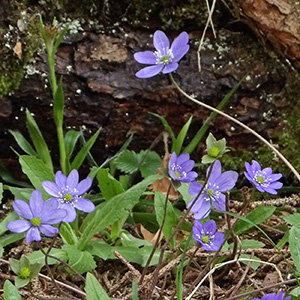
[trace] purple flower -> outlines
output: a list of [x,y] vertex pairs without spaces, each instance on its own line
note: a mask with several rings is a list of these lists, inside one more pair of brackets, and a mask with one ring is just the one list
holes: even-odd
[[204,250],[211,251],[218,251],[224,241],[224,233],[218,232],[216,232],[216,224],[214,220],[207,221],[207,222],[203,224],[195,219],[195,222],[193,228],[193,236],[197,243],[201,244],[201,245]]
[[252,160],[252,165],[250,165],[247,161],[245,164],[246,170],[248,171],[244,172],[244,173],[247,179],[261,192],[266,192],[270,194],[277,194],[276,190],[281,188],[283,185],[282,183],[277,181],[282,177],[282,174],[273,174],[271,168],[264,168],[262,171],[260,166],[259,163],[254,160]]
[[60,223],[66,217],[67,213],[66,211],[58,208],[58,203],[54,199],[50,199],[46,201],[43,200],[42,194],[40,190],[36,190],[31,193],[29,204],[22,200],[15,200],[13,204],[14,211],[25,220],[20,220],[12,221],[8,222],[7,227],[9,230],[15,233],[20,233],[27,232],[25,241],[29,243],[34,240],[41,241],[41,237],[40,232],[49,237],[53,237],[58,232],[58,228],[53,227],[52,225]]
[[[220,161],[216,160],[214,164],[209,178],[201,194],[196,202],[193,206],[191,210],[194,214],[194,219],[202,219],[207,217],[210,213],[211,207],[211,203],[216,210],[221,212],[225,212],[226,208],[226,196],[221,193],[231,190],[234,186],[238,177],[238,173],[234,171],[227,171],[222,174],[222,169]],[[189,187],[189,193],[194,196],[197,196],[201,190],[203,186],[198,182],[192,182]],[[188,207],[190,207],[194,202],[196,198],[189,202]],[[207,171],[207,176],[208,176],[211,165]]]
[[175,71],[178,67],[178,61],[188,52],[189,48],[188,41],[189,41],[189,37],[187,33],[183,32],[175,39],[170,48],[170,43],[167,37],[163,31],[157,30],[154,34],[153,43],[156,50],[155,52],[149,51],[139,52],[134,54],[134,58],[138,63],[152,65],[144,68],[135,74],[139,78],[147,78],[152,77],[158,74],[162,71],[164,75],[165,74]]
[[198,174],[192,170],[196,163],[192,160],[190,160],[190,155],[186,153],[182,154],[177,157],[176,153],[174,152],[173,152],[170,159],[169,164],[169,174],[170,176],[173,180],[182,182],[186,183],[194,181],[197,178]]
[[74,169],[70,173],[67,178],[61,171],[57,172],[55,176],[55,182],[47,181],[43,181],[42,185],[46,192],[59,202],[59,208],[66,210],[68,214],[63,221],[66,222],[73,222],[76,217],[76,212],[75,208],[81,211],[88,213],[92,212],[95,208],[94,204],[89,200],[80,196],[83,194],[91,187],[92,183],[92,179],[89,177],[79,182],[79,176],[78,171]]
[[264,295],[261,299],[257,298],[253,298],[252,300],[291,300],[291,297],[289,296],[285,298],[284,299],[285,294],[286,293],[282,292],[278,294],[274,293]]

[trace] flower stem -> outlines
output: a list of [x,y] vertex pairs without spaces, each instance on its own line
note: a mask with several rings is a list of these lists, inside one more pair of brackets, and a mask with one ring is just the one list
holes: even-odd
[[237,124],[248,131],[255,136],[270,148],[287,166],[294,174],[300,183],[300,175],[297,171],[287,159],[269,142],[259,134],[249,127],[236,119],[225,113],[215,108],[200,101],[189,95],[183,90],[181,89],[175,80],[171,73],[170,74],[170,78],[172,82],[181,94],[185,96],[186,98],[199,105],[207,109],[217,113]]

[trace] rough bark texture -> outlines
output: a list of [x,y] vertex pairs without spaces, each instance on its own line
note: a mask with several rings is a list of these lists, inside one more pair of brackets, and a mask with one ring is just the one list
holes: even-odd
[[[191,14],[181,16],[181,23],[176,22],[167,23],[165,19],[168,12],[163,5],[161,14],[156,13],[161,4],[151,1],[153,8],[143,24],[133,22],[137,17],[138,5],[136,0],[128,7],[120,5],[120,15],[114,14],[109,21],[100,13],[108,6],[98,7],[100,20],[92,24],[80,18],[77,32],[72,29],[57,52],[57,75],[63,75],[66,100],[65,120],[67,128],[85,126],[87,137],[99,127],[103,127],[100,137],[92,151],[99,164],[109,155],[115,152],[124,142],[129,134],[134,133],[134,138],[131,148],[137,150],[147,148],[163,129],[160,121],[148,112],[153,112],[164,116],[177,134],[190,115],[194,118],[189,135],[191,139],[208,116],[209,112],[191,103],[180,95],[166,76],[160,75],[150,79],[137,79],[134,74],[143,66],[133,60],[134,52],[152,49],[152,34],[156,29],[165,28],[168,36],[173,40],[183,29],[189,32],[191,49],[181,62],[175,77],[182,88],[200,100],[216,106],[227,93],[245,76],[240,88],[230,101],[225,111],[251,127],[268,139],[283,146],[290,146],[290,137],[287,141],[282,139],[283,134],[290,134],[286,129],[287,112],[293,103],[289,95],[296,94],[294,74],[290,75],[290,67],[285,65],[276,57],[271,57],[254,34],[241,23],[231,18],[228,26],[229,11],[220,4],[214,15],[217,34],[217,39],[209,31],[202,50],[202,70],[199,74],[197,67],[197,53],[198,45],[206,19],[200,17],[200,9],[194,12],[197,18],[192,19]],[[58,163],[57,152],[56,135],[52,120],[51,97],[47,81],[45,56],[41,50],[27,66],[26,72],[19,88],[11,95],[3,97],[0,118],[0,153],[5,164],[14,172],[17,164],[14,156],[9,147],[15,145],[11,136],[7,133],[7,129],[20,130],[25,136],[24,109],[28,108],[34,115]],[[219,138],[226,137],[230,145],[234,150],[226,161],[228,167],[242,167],[244,161],[253,159],[253,150],[258,149],[260,159],[264,162],[269,162],[273,155],[262,146],[260,150],[254,138],[242,129],[237,127],[222,117],[218,117],[212,124],[211,131]],[[295,44],[291,49],[286,50],[287,57],[298,59],[299,53]],[[15,62],[25,62],[12,51],[17,39],[12,39],[11,44],[11,59]],[[251,2],[254,6],[255,1],[246,1],[242,6],[245,16]],[[14,30],[22,36],[28,35],[28,27],[21,32],[18,27]],[[290,34],[295,40],[299,37],[295,31],[291,29]],[[286,24],[288,24],[287,9],[282,12]],[[203,154],[204,145],[199,145],[198,156]],[[28,45],[23,45],[25,56]],[[147,10],[145,6],[139,6],[142,11]],[[163,154],[163,147],[159,147],[158,151]],[[47,15],[46,20],[51,19],[51,15]],[[278,43],[286,41],[279,38]],[[188,1],[187,5],[192,5],[192,1]],[[68,22],[74,25],[74,19]],[[125,9],[127,14],[124,20]]]

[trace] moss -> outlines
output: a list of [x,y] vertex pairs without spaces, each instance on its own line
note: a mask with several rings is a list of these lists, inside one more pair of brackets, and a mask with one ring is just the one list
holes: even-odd
[[152,25],[155,20],[156,22],[156,26],[160,26],[160,28],[164,29],[168,28],[177,30],[181,28],[186,27],[189,23],[197,26],[205,24],[207,17],[207,10],[206,5],[204,1],[191,0],[183,1],[179,0],[175,1],[167,0],[158,1],[144,0],[132,0],[130,9],[131,13],[135,18],[133,24],[139,26]]
[[[20,12],[19,16],[15,16],[16,20],[10,20],[9,30],[4,26],[0,28],[0,36],[5,37],[0,40],[0,99],[4,96],[12,92],[18,88],[24,76],[25,71],[25,67],[32,58],[37,50],[42,45],[39,37],[38,22],[38,18],[32,19],[29,20],[24,31],[19,30],[17,26],[17,20],[26,24],[27,20],[22,20]],[[15,53],[14,48],[17,44],[18,42],[22,51],[19,56]],[[18,14],[15,10],[14,15]]]

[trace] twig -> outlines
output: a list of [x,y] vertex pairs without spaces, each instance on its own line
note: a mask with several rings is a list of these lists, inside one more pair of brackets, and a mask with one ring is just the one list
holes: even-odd
[[[186,300],[190,300],[195,293],[200,287],[207,277],[214,273],[216,270],[224,266],[232,263],[236,263],[238,261],[245,261],[256,262],[261,264],[265,264],[273,266],[279,275],[280,279],[282,282],[284,281],[282,277],[282,275],[280,271],[277,267],[277,266],[271,263],[263,261],[261,261],[253,259],[241,258],[237,258],[239,259],[236,259],[219,264],[218,264],[207,273],[196,287],[193,291],[186,299]],[[229,300],[228,298],[227,300]]]

